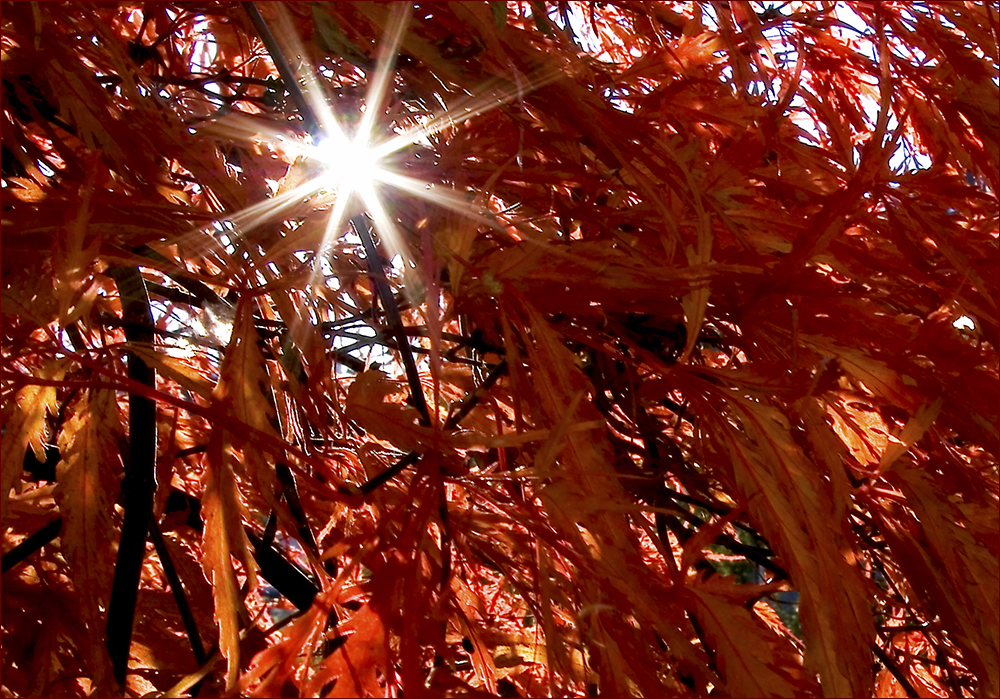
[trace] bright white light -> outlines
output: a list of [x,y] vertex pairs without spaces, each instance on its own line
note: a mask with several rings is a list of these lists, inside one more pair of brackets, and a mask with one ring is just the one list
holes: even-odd
[[318,141],[311,156],[320,163],[324,171],[324,178],[328,180],[328,186],[336,190],[339,195],[347,195],[354,191],[364,190],[370,187],[379,179],[380,171],[377,157],[366,142],[331,137]]
[[953,322],[953,326],[958,329],[963,330],[975,330],[975,323],[970,317],[963,315],[957,319]]

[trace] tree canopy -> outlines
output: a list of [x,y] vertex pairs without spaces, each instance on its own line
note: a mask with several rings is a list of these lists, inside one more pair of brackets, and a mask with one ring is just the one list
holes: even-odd
[[2,680],[3,696],[544,696],[996,696],[1000,691],[998,392],[998,5],[987,2],[439,2],[429,3],[3,2],[2,9]]

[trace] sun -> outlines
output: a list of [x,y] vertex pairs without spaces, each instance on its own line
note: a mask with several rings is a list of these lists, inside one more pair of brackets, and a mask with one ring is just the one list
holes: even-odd
[[348,197],[352,192],[368,192],[380,179],[383,174],[378,153],[371,148],[367,138],[349,139],[339,134],[320,139],[308,152],[308,158],[315,161],[321,166],[320,184],[323,189],[333,190],[341,197]]
[[[285,133],[264,128],[257,121],[229,121],[219,133],[233,139],[244,138],[255,143],[261,139],[272,142],[281,151],[311,163],[308,177],[284,191],[276,190],[272,197],[225,216],[241,234],[276,218],[296,204],[321,192],[333,195],[309,284],[312,289],[321,274],[324,252],[346,233],[344,224],[353,214],[363,212],[372,222],[390,257],[399,256],[409,265],[413,258],[385,196],[392,190],[430,202],[495,229],[504,226],[463,194],[407,174],[392,164],[396,153],[416,144],[426,142],[442,131],[510,102],[522,99],[527,93],[564,75],[560,65],[533,74],[517,74],[511,85],[498,78],[441,111],[428,115],[417,123],[397,127],[385,124],[386,104],[395,80],[395,61],[412,12],[412,5],[394,2],[379,50],[377,64],[369,77],[364,105],[353,129],[334,112],[315,69],[305,60],[294,71],[282,61],[284,79],[307,129],[303,139],[288,139]],[[288,49],[284,51],[271,36],[273,54],[304,56],[308,54],[293,30],[282,33]],[[280,3],[275,3],[280,18],[288,14]],[[323,196],[324,205],[331,200]]]

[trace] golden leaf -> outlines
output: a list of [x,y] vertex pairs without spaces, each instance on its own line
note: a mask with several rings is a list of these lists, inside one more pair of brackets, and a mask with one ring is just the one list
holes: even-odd
[[111,505],[117,497],[121,467],[118,441],[122,432],[115,391],[100,389],[89,391],[59,435],[59,449],[62,459],[57,468],[57,483],[54,494],[63,518],[61,534],[62,549],[72,567],[74,588],[79,596],[84,623],[96,633],[104,627],[101,608],[107,604],[115,560],[111,542],[115,539]]
[[254,576],[255,564],[249,552],[249,543],[244,532],[240,505],[228,447],[222,428],[213,432],[208,452],[209,456],[206,472],[206,487],[202,500],[202,514],[204,521],[202,566],[212,586],[216,619],[219,626],[219,649],[228,662],[225,675],[227,691],[232,692],[236,686],[240,661],[239,634],[239,623],[242,606],[232,557],[236,556],[241,560],[248,575]]
[[921,407],[907,423],[898,437],[890,438],[877,466],[878,473],[882,473],[891,468],[894,462],[920,440],[939,415],[943,404],[943,398],[939,398],[932,403]]
[[21,477],[26,450],[30,447],[39,461],[45,461],[46,455],[44,446],[47,433],[46,415],[56,413],[56,389],[50,386],[29,385],[19,389],[9,404],[9,410],[4,410],[4,425],[5,429],[0,446],[0,456],[2,456],[2,479],[0,479],[0,513],[3,521],[7,523],[7,504],[11,488],[15,488],[20,492],[19,482]]
[[723,691],[726,696],[743,697],[775,696],[782,697],[794,697],[818,695],[820,687],[802,666],[802,659],[787,640],[778,635],[753,612],[746,607],[749,595],[725,577],[714,575],[706,579],[695,578],[692,584],[684,588],[685,599],[698,620],[708,644],[713,650],[719,672],[725,682]]

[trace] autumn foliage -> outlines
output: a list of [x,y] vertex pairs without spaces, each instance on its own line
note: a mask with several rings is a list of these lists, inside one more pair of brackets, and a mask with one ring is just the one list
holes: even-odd
[[[1000,693],[998,467],[998,12],[996,2],[509,2],[445,3],[3,3],[2,8],[2,696],[559,696],[996,696]],[[335,128],[384,144],[376,172],[360,150],[316,156]]]

